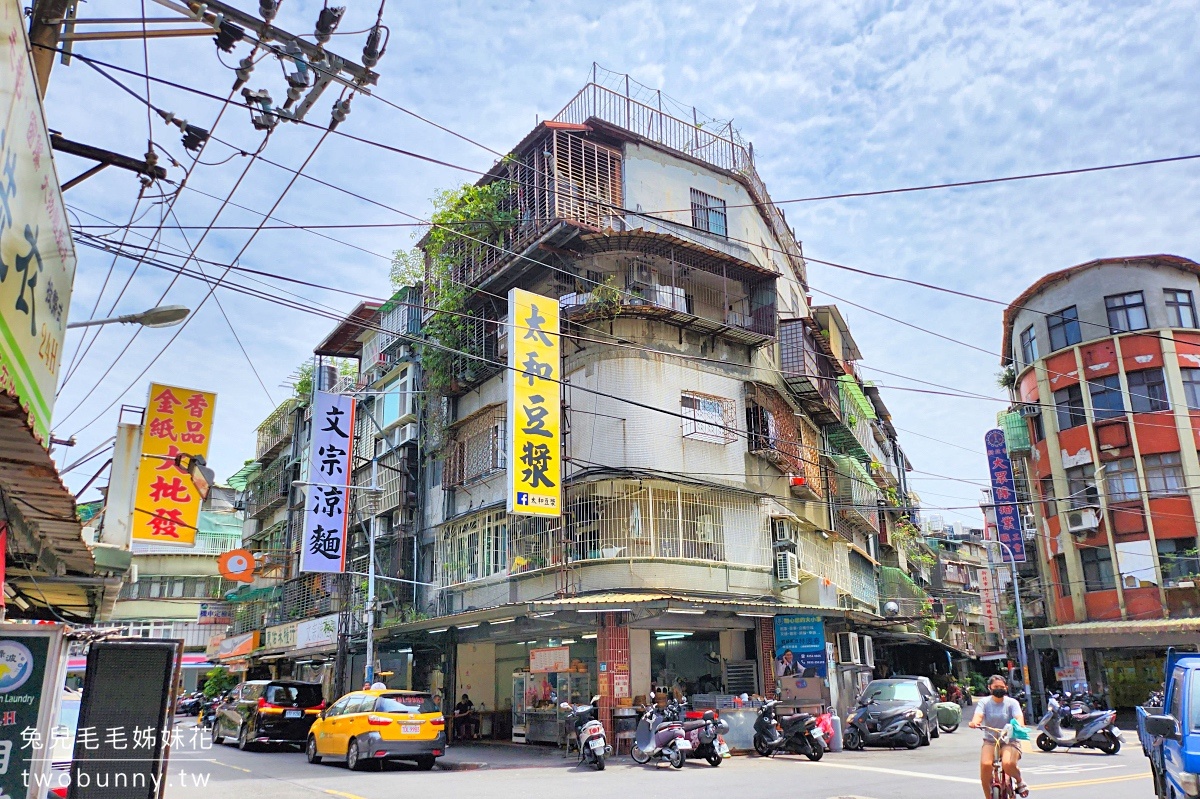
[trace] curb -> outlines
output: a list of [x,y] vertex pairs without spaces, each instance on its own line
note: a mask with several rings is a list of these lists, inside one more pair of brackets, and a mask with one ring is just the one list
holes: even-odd
[[484,769],[488,768],[488,763],[484,762],[449,762],[445,763],[439,762],[437,765],[438,769],[444,771],[470,771]]

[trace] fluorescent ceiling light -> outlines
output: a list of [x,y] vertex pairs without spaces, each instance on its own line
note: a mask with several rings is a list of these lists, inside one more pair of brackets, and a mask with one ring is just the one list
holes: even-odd
[[669,608],[665,611],[670,614],[697,615],[703,615],[706,611],[702,609]]
[[631,608],[608,608],[604,609],[581,609],[577,612],[584,613],[593,613],[626,612],[631,612]]
[[578,643],[577,639],[571,639],[562,639],[561,644],[566,645]]
[[735,614],[741,617],[754,618],[774,618],[774,614],[767,614],[747,613],[739,612]]
[[448,628],[444,627],[442,628],[432,629],[428,631],[431,634],[439,634],[447,632]]
[[583,639],[596,639],[599,635],[595,633],[590,633],[588,634],[584,634],[580,637]]
[[685,631],[655,631],[655,637],[659,639],[675,639],[689,637],[694,633]]
[[480,623],[471,623],[473,624],[456,625],[457,629],[462,630],[472,629],[478,627]]
[[548,612],[543,612],[530,614],[532,618],[543,618],[555,615],[555,611],[550,611]]
[[498,625],[510,623],[516,620],[514,618],[507,618],[488,621],[490,625]]

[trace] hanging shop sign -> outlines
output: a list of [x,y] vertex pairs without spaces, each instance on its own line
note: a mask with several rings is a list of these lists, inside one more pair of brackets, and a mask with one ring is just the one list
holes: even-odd
[[258,648],[260,634],[258,630],[225,638],[218,643],[216,658],[223,661],[233,658],[249,655],[254,649]]
[[297,623],[295,644],[298,649],[337,644],[339,615],[335,613]]
[[205,602],[199,604],[197,622],[202,625],[227,625],[232,623],[233,617],[231,605],[225,602]]
[[355,399],[350,395],[316,392],[313,405],[308,487],[300,565],[300,570],[307,572],[340,573],[344,571],[346,530],[349,516],[348,488],[350,483],[355,409]]
[[285,648],[293,648],[296,646],[298,622],[290,622],[284,624],[265,628],[262,635],[262,648],[266,649]]
[[[1026,556],[1021,520],[1017,504],[1017,496],[1011,462],[1008,454],[1003,431],[998,428],[986,432],[985,440],[995,513],[997,538],[1009,548],[1016,562],[1025,562]],[[1003,559],[1008,561],[1008,554],[1004,552]]]
[[217,565],[220,575],[228,580],[249,583],[253,583],[256,560],[253,553],[243,548],[238,548],[224,553],[218,557]]
[[132,525],[132,538],[136,541],[194,547],[202,498],[189,473],[181,461],[181,456],[197,456],[207,459],[217,394],[155,383],[150,386],[143,431]]
[[994,576],[991,570],[987,568],[980,568],[977,573],[980,596],[984,619],[985,632],[996,634],[1001,633],[999,604],[997,596]]
[[0,760],[0,797],[27,797],[40,799],[44,796],[52,758],[48,756],[54,737],[52,731],[56,726],[67,657],[63,624],[2,624],[0,628]]
[[790,676],[805,677],[827,677],[826,644],[823,621],[819,615],[781,615],[774,617],[775,662],[775,674],[777,679]]
[[569,647],[553,647],[549,648],[531,649],[529,654],[530,664],[530,673],[546,673],[567,672],[570,667],[570,660]]
[[508,353],[509,391],[507,410],[507,459],[509,478],[506,509],[512,514],[557,517],[561,515],[561,411],[559,306],[556,300],[514,288],[509,293]]
[[0,5],[0,35],[4,44],[4,70],[0,70],[0,390],[15,396],[28,415],[36,439],[47,446],[75,269],[76,259],[26,37],[27,21],[17,0],[1,0]]

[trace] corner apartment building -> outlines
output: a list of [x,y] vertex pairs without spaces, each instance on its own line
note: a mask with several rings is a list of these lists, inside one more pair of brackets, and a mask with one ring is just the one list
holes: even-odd
[[[534,696],[551,690],[529,669],[531,651],[569,648],[572,669],[559,695],[600,693],[607,721],[618,699],[646,695],[654,684],[698,692],[772,692],[775,687],[774,616],[808,612],[826,620],[828,634],[870,628],[881,603],[876,579],[880,532],[897,519],[913,516],[905,460],[877,391],[862,383],[854,365],[861,355],[838,308],[811,304],[801,246],[756,171],[751,149],[730,126],[684,120],[632,93],[592,81],[554,118],[537,125],[478,185],[507,185],[500,210],[515,221],[488,237],[427,258],[426,304],[442,279],[468,288],[467,324],[458,325],[454,346],[462,352],[439,383],[425,378],[419,542],[419,610],[431,618],[400,625],[386,635],[414,648],[445,652],[446,662],[434,677],[449,696],[468,691],[478,706],[506,708],[529,741],[550,733]],[[506,513],[508,386],[507,291],[516,287],[558,300],[563,321],[564,515],[553,520]],[[864,652],[854,651],[816,704],[853,700]]]
[[1026,423],[1031,445],[1023,460],[1036,496],[1037,541],[1050,626],[1033,634],[1034,645],[1057,650],[1060,668],[1075,670],[1068,682],[1086,679],[1120,705],[1140,701],[1161,679],[1160,659],[1167,646],[1193,643],[1200,628],[1196,518],[1200,512],[1198,439],[1200,400],[1200,340],[1194,299],[1200,287],[1200,264],[1170,254],[1096,260],[1048,274],[1021,294],[1004,314],[1004,361],[1015,369],[1014,403]]

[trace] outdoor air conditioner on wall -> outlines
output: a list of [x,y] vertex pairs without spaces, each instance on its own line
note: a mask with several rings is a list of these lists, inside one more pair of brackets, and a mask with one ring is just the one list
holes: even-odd
[[1090,507],[1086,507],[1067,511],[1067,531],[1072,534],[1085,534],[1097,530],[1099,523],[1099,516],[1096,508]]
[[403,446],[416,441],[418,436],[418,427],[416,423],[408,423],[398,428],[395,432],[395,437],[393,441],[394,446]]
[[860,661],[862,665],[873,668],[875,664],[873,645],[873,637],[865,635],[859,635],[860,655]]
[[848,665],[857,665],[862,663],[862,654],[860,650],[859,637],[857,633],[849,632],[839,632],[837,636],[837,658],[839,664]]
[[777,552],[775,562],[775,575],[778,582],[785,586],[795,586],[799,585],[798,573],[798,559],[796,553],[792,552]]
[[1041,415],[1041,408],[1039,404],[1022,404],[1020,407],[1019,412],[1022,417],[1029,417]]

